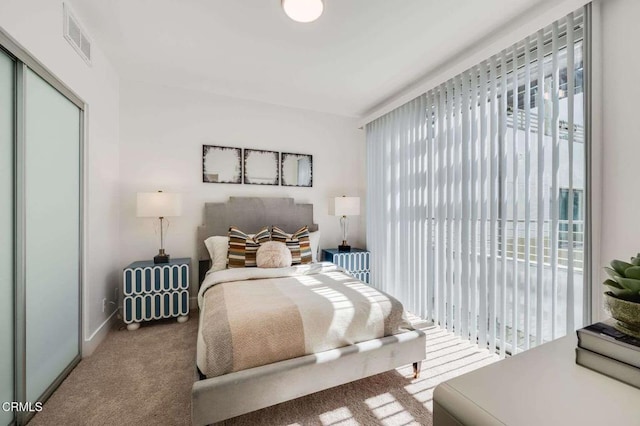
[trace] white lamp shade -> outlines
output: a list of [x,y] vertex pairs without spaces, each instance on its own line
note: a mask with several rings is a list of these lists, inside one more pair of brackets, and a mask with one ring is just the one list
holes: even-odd
[[282,0],[282,6],[285,12],[292,20],[303,23],[306,23],[314,21],[322,15],[324,7],[323,0]]
[[150,193],[137,193],[137,217],[153,217],[157,218],[162,217],[180,216],[182,208],[181,195],[175,193],[154,192]]
[[360,197],[335,197],[334,216],[356,216],[360,215]]

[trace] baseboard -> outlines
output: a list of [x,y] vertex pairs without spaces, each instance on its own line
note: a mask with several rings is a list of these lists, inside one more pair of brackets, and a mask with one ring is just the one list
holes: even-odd
[[192,311],[197,311],[198,309],[197,297],[190,297],[189,304],[189,310]]
[[105,339],[113,323],[117,317],[116,315],[119,309],[115,309],[107,318],[89,337],[85,339],[83,343],[82,354],[82,358],[90,356],[104,339]]

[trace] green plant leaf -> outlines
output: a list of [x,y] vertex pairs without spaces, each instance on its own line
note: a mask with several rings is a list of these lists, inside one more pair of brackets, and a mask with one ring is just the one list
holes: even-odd
[[635,293],[640,292],[640,280],[638,279],[626,278],[621,277],[617,277],[616,282],[626,289],[631,290]]
[[621,277],[621,275],[613,269],[609,267],[604,267],[605,272],[612,278],[614,279],[617,277]]
[[631,264],[620,260],[611,260],[611,267],[619,274],[624,277],[625,275],[625,270],[630,267],[635,266]]
[[608,279],[603,282],[603,285],[620,289],[625,289],[620,284],[615,281],[611,280],[612,279]]
[[627,300],[633,300],[636,298],[636,294],[634,291],[622,288],[606,285],[609,289],[611,293],[613,293],[616,297]]
[[640,252],[637,256],[631,259],[631,264],[635,266],[640,266]]
[[632,266],[634,267],[627,268],[625,271],[625,276],[628,278],[636,279],[640,279],[640,266]]

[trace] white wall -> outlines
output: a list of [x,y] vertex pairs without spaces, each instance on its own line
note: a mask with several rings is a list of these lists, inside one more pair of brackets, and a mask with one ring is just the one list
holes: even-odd
[[601,262],[606,263],[615,258],[626,260],[640,251],[640,198],[638,194],[638,185],[640,181],[637,161],[640,157],[640,124],[638,102],[640,98],[640,85],[638,81],[640,74],[640,57],[637,53],[637,48],[640,43],[640,27],[636,19],[640,16],[640,3],[636,0],[607,0],[602,2],[602,66],[603,70],[602,99],[603,120],[602,153],[603,170],[601,255]]
[[[153,229],[156,220],[136,218],[135,205],[136,193],[160,190],[183,193],[183,215],[171,219],[165,247],[172,257],[191,257],[196,263],[196,229],[203,221],[203,203],[209,201],[225,201],[231,196],[293,197],[297,202],[314,203],[314,218],[321,231],[321,247],[336,247],[340,241],[339,219],[329,215],[329,198],[341,195],[359,195],[364,206],[365,182],[365,157],[364,132],[357,129],[354,119],[217,96],[208,93],[123,81],[121,85],[120,111],[121,115],[120,149],[121,199],[120,224],[121,228],[120,261],[122,266],[136,260],[149,259],[158,252],[159,238]],[[261,149],[313,155],[313,188],[202,183],[202,144]],[[350,231],[352,246],[364,245],[364,215],[351,222]],[[195,290],[197,273],[193,268],[191,289]]]
[[[3,0],[0,4],[0,26],[55,75],[81,97],[87,104],[85,143],[85,182],[86,186],[85,203],[85,252],[84,273],[84,355],[90,354],[105,334],[103,325],[115,307],[109,305],[106,312],[102,311],[102,299],[114,300],[114,288],[119,285],[118,263],[119,217],[118,176],[119,100],[119,78],[113,67],[95,42],[92,46],[93,65],[89,67],[63,37],[63,1],[43,0]],[[55,227],[55,217],[51,224]]]

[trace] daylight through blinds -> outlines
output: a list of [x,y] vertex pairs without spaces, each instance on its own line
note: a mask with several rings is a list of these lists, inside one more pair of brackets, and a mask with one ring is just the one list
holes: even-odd
[[554,339],[582,326],[584,320],[585,206],[586,181],[584,59],[585,12],[582,8],[367,125],[368,220],[367,239],[372,258],[371,277],[372,284],[397,296],[409,310],[504,356]]

